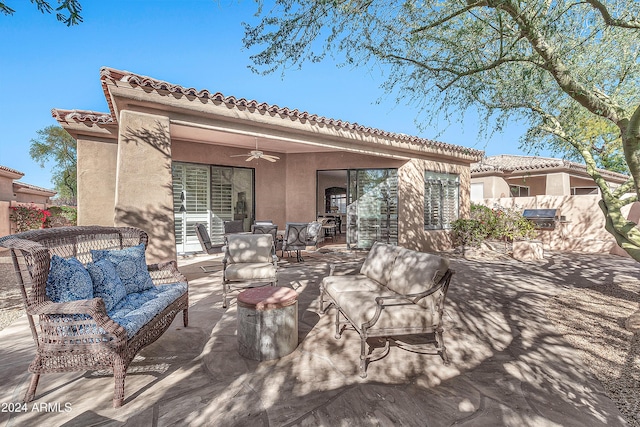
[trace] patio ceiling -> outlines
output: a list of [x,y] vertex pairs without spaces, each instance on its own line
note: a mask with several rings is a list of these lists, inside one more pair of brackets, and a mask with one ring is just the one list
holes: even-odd
[[212,126],[172,121],[170,128],[172,138],[193,142],[206,143],[241,148],[249,150],[255,149],[257,139],[259,149],[271,152],[284,153],[290,154],[295,153],[326,152],[335,151],[339,148],[314,144],[307,141],[295,139],[290,136],[286,137],[269,134],[268,130],[249,130],[229,129],[219,130]]

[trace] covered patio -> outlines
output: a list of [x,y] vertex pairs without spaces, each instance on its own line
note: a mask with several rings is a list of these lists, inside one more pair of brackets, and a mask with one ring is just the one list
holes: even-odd
[[[239,357],[237,351],[235,302],[226,310],[221,308],[221,271],[203,274],[200,265],[221,265],[218,256],[197,256],[180,259],[180,269],[188,276],[190,289],[190,325],[185,329],[178,319],[160,339],[141,352],[128,371],[124,407],[111,409],[113,378],[109,373],[96,372],[43,375],[36,398],[23,413],[0,411],[0,423],[7,425],[244,425],[284,426],[289,425],[491,425],[524,426],[557,425],[570,426],[625,425],[621,413],[606,395],[602,386],[588,370],[579,352],[558,333],[545,312],[549,299],[566,290],[640,280],[635,261],[607,256],[554,253],[552,258],[535,263],[513,261],[470,260],[451,255],[451,267],[456,270],[445,307],[445,337],[452,365],[444,366],[439,356],[411,353],[394,347],[386,358],[370,364],[366,380],[358,377],[358,340],[355,332],[346,331],[341,340],[333,339],[333,315],[319,315],[319,281],[329,273],[329,263],[338,263],[342,273],[357,268],[364,253],[328,245],[319,251],[305,253],[305,263],[282,259],[279,271],[279,285],[290,287],[299,294],[299,345],[293,353],[280,359],[258,362]],[[2,351],[0,403],[19,402],[29,381],[27,367],[33,355],[33,342],[24,316],[0,332]]]
[[[327,213],[341,216],[348,245],[366,250],[376,240],[384,240],[414,249],[441,250],[451,246],[446,229],[449,222],[466,215],[469,210],[470,164],[482,158],[482,151],[351,123],[275,105],[190,88],[125,71],[105,67],[101,71],[100,80],[109,109],[106,113],[82,110],[53,109],[53,116],[77,140],[78,188],[78,225],[133,226],[147,230],[152,237],[148,255],[152,262],[199,250],[194,228],[196,222],[205,223],[213,240],[222,238],[224,220],[243,220],[246,232],[254,220],[271,220],[283,230],[287,222],[310,222]],[[252,151],[259,151],[272,159],[246,157]],[[329,179],[333,173],[341,175],[334,184]]]

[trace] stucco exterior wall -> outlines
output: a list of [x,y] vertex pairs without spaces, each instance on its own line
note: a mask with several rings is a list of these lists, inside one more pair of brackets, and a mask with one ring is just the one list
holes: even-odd
[[374,156],[369,156],[346,152],[330,152],[323,153],[289,154],[287,158],[286,177],[287,186],[286,203],[286,217],[288,222],[305,222],[315,220],[317,215],[316,185],[317,175],[316,170],[340,169],[385,168],[400,168],[406,161]]
[[[605,218],[598,204],[600,197],[596,195],[582,195],[578,196],[542,196],[522,198],[510,198],[484,199],[482,204],[491,207],[498,205],[519,210],[530,209],[558,209],[558,215],[564,217],[565,220],[560,222],[554,230],[539,230],[537,238],[542,241],[545,249],[550,250],[592,253],[611,253],[622,255],[623,251],[618,247],[614,239],[605,229]],[[630,220],[637,221],[640,217],[640,204],[631,205],[622,211]]]
[[11,223],[9,218],[10,212],[10,201],[0,201],[0,237],[5,236],[11,234]]
[[148,232],[150,236],[149,246],[147,250],[147,260],[151,263],[176,258],[171,167],[171,143],[168,117],[134,112],[125,110],[121,112],[119,117],[120,129],[118,141],[114,222],[115,226],[129,226],[138,227]]
[[114,209],[115,203],[117,159],[117,143],[111,141],[107,142],[100,139],[93,140],[85,137],[77,138],[77,165],[78,187],[77,201],[78,207],[78,225],[91,225],[114,226]]
[[570,187],[570,176],[565,173],[551,173],[547,175],[546,182],[546,190],[544,194],[554,196],[563,196],[571,194]]
[[0,174],[0,200],[5,201],[14,200],[13,183],[13,179],[9,177],[1,176]]
[[414,159],[402,165],[398,172],[398,212],[399,216],[398,227],[399,245],[410,249],[428,251],[437,251],[450,249],[452,245],[449,230],[424,230],[424,175],[426,170],[441,173],[458,174],[460,178],[459,196],[460,208],[460,217],[468,217],[470,204],[470,172],[468,167],[447,163]]
[[510,194],[509,185],[504,179],[500,177],[490,176],[474,178],[470,179],[472,183],[483,183],[483,194],[485,198],[504,197],[508,197]]
[[254,169],[256,210],[255,215],[256,219],[272,220],[275,224],[284,227],[286,215],[286,183],[285,166],[288,162],[287,155],[282,153],[273,153],[264,149],[264,153],[277,155],[281,159],[274,163],[262,160],[247,162],[245,157],[230,157],[234,155],[245,155],[248,151],[244,149],[212,144],[194,143],[178,140],[172,140],[172,160],[175,161],[220,166],[248,168]]
[[38,205],[46,206],[49,201],[49,197],[35,194],[16,192],[15,202],[23,204],[28,204],[32,203]]

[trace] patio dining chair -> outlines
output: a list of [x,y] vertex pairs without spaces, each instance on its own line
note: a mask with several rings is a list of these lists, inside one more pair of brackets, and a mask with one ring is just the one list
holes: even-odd
[[274,248],[277,252],[277,250],[281,250],[282,246],[282,239],[280,235],[280,239],[277,233],[278,229],[277,225],[273,224],[255,224],[251,226],[251,230],[252,234],[268,234],[272,235],[274,244]]
[[315,250],[318,248],[318,244],[324,241],[323,231],[323,227],[321,222],[317,221],[312,221],[314,222],[309,223],[307,229],[307,246],[313,246]]
[[304,261],[301,255],[301,251],[306,249],[308,242],[308,229],[309,223],[286,223],[285,233],[282,246],[282,257],[285,251],[290,255],[290,251],[296,251],[296,257],[298,262]]
[[238,290],[268,285],[275,286],[277,282],[277,259],[271,234],[231,234],[226,237],[227,243],[224,248],[223,269],[223,308],[227,308],[227,297],[234,287]]
[[[218,254],[222,253],[223,244],[212,244],[210,237],[205,225],[200,223],[196,223],[195,228],[196,234],[201,245],[202,249],[205,254]],[[199,267],[205,272],[212,272],[215,267],[211,265],[207,265]]]
[[234,220],[230,221],[224,221],[224,234],[242,233],[245,231],[244,228],[244,221],[242,220]]

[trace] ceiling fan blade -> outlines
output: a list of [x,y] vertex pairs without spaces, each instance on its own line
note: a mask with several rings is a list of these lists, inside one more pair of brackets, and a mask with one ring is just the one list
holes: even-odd
[[263,156],[263,160],[264,159],[270,162],[276,162],[276,159],[270,158],[272,157],[267,157]]
[[248,162],[252,161],[255,157],[250,155],[245,161]]
[[228,157],[242,157],[251,156],[251,154],[244,154],[240,155],[231,155]]
[[271,155],[264,155],[261,157],[269,161],[274,162],[277,160],[279,160],[279,157]]

